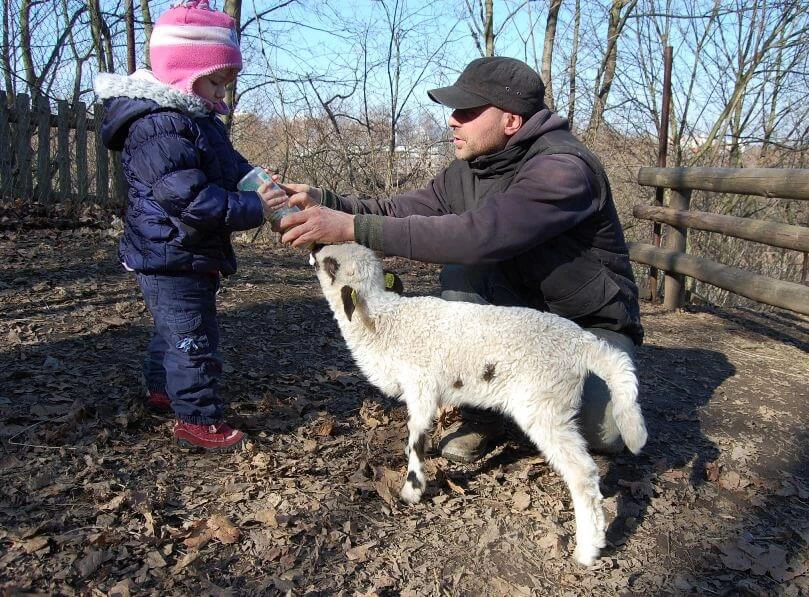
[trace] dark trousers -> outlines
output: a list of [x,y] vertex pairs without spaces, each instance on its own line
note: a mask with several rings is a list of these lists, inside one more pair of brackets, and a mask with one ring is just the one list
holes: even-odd
[[217,392],[218,381],[222,372],[222,361],[218,352],[219,338],[216,309],[216,295],[219,285],[219,275],[189,273],[174,275],[158,275],[136,274],[147,307],[153,317],[154,327],[144,363],[144,377],[149,390],[166,392],[171,400],[172,408],[179,419],[196,424],[213,424],[222,418],[223,404]]
[[[510,283],[503,271],[496,265],[474,266],[444,265],[440,278],[442,291],[441,296],[445,300],[509,306],[535,307],[535,302],[527,293]],[[612,414],[611,396],[605,381],[591,373],[585,380],[579,417],[580,429],[591,451],[612,453],[621,451],[624,445]],[[628,336],[614,331],[598,328],[586,328],[592,333],[634,357],[634,343]]]

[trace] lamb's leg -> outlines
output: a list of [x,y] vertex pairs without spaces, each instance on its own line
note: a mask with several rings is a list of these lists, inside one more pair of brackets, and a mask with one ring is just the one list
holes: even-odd
[[414,405],[408,400],[409,419],[408,424],[409,433],[408,444],[408,474],[400,493],[401,499],[410,505],[419,502],[426,487],[426,478],[424,474],[423,467],[426,440],[435,412],[435,408],[430,408],[418,403]]
[[544,455],[552,467],[565,481],[571,494],[574,508],[576,525],[576,545],[574,556],[577,561],[585,565],[592,565],[606,543],[605,532],[606,528],[602,506],[602,497],[599,487],[599,478],[597,466],[587,451],[585,441],[571,420],[573,413],[568,412],[550,413],[527,413],[516,421]]

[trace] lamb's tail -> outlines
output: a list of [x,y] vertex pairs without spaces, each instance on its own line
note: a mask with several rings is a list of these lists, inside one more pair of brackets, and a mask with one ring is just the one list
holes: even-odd
[[588,346],[589,354],[584,360],[588,368],[605,381],[611,392],[613,408],[612,413],[625,444],[633,454],[638,454],[647,440],[648,435],[643,416],[637,400],[638,386],[634,365],[631,358],[623,351],[614,347],[599,338]]

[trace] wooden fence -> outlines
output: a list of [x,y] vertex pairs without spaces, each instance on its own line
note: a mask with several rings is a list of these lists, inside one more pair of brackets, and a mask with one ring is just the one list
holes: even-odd
[[103,105],[93,104],[90,117],[85,103],[81,102],[73,106],[63,99],[56,102],[56,114],[52,113],[51,103],[45,98],[38,98],[32,103],[28,95],[18,93],[11,103],[5,92],[0,90],[0,196],[0,200],[21,199],[25,201],[36,200],[45,205],[58,201],[75,203],[94,202],[106,206],[124,206],[125,186],[121,173],[119,154],[108,151],[100,141],[100,126],[103,114]]
[[639,170],[638,181],[641,185],[670,189],[669,207],[642,205],[635,206],[633,212],[635,217],[669,225],[665,246],[661,248],[650,244],[630,243],[629,251],[631,260],[664,270],[664,306],[673,309],[681,307],[684,302],[684,276],[688,276],[759,302],[809,315],[809,286],[775,279],[699,257],[686,254],[687,228],[719,233],[764,244],[803,252],[803,282],[806,277],[809,249],[809,227],[727,216],[689,210],[692,190],[701,190],[794,200],[809,200],[809,169],[719,168],[660,168],[646,167]]

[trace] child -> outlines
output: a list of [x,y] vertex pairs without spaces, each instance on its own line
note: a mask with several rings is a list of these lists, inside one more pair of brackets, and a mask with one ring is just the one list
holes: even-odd
[[94,86],[106,109],[101,132],[104,145],[119,152],[129,189],[125,227],[119,253],[125,269],[134,271],[155,325],[144,365],[148,405],[154,408],[175,411],[173,434],[178,445],[212,451],[231,451],[242,447],[245,435],[223,421],[223,402],[216,388],[222,372],[215,299],[220,277],[236,271],[236,261],[230,238],[231,232],[258,227],[270,212],[267,202],[284,191],[270,191],[266,184],[256,192],[238,192],[235,185],[252,167],[233,147],[217,114],[226,114],[225,86],[234,81],[243,64],[232,17],[209,8],[207,0],[190,0],[167,11],[156,21],[150,41],[151,71],[140,70],[128,77],[99,73]]

